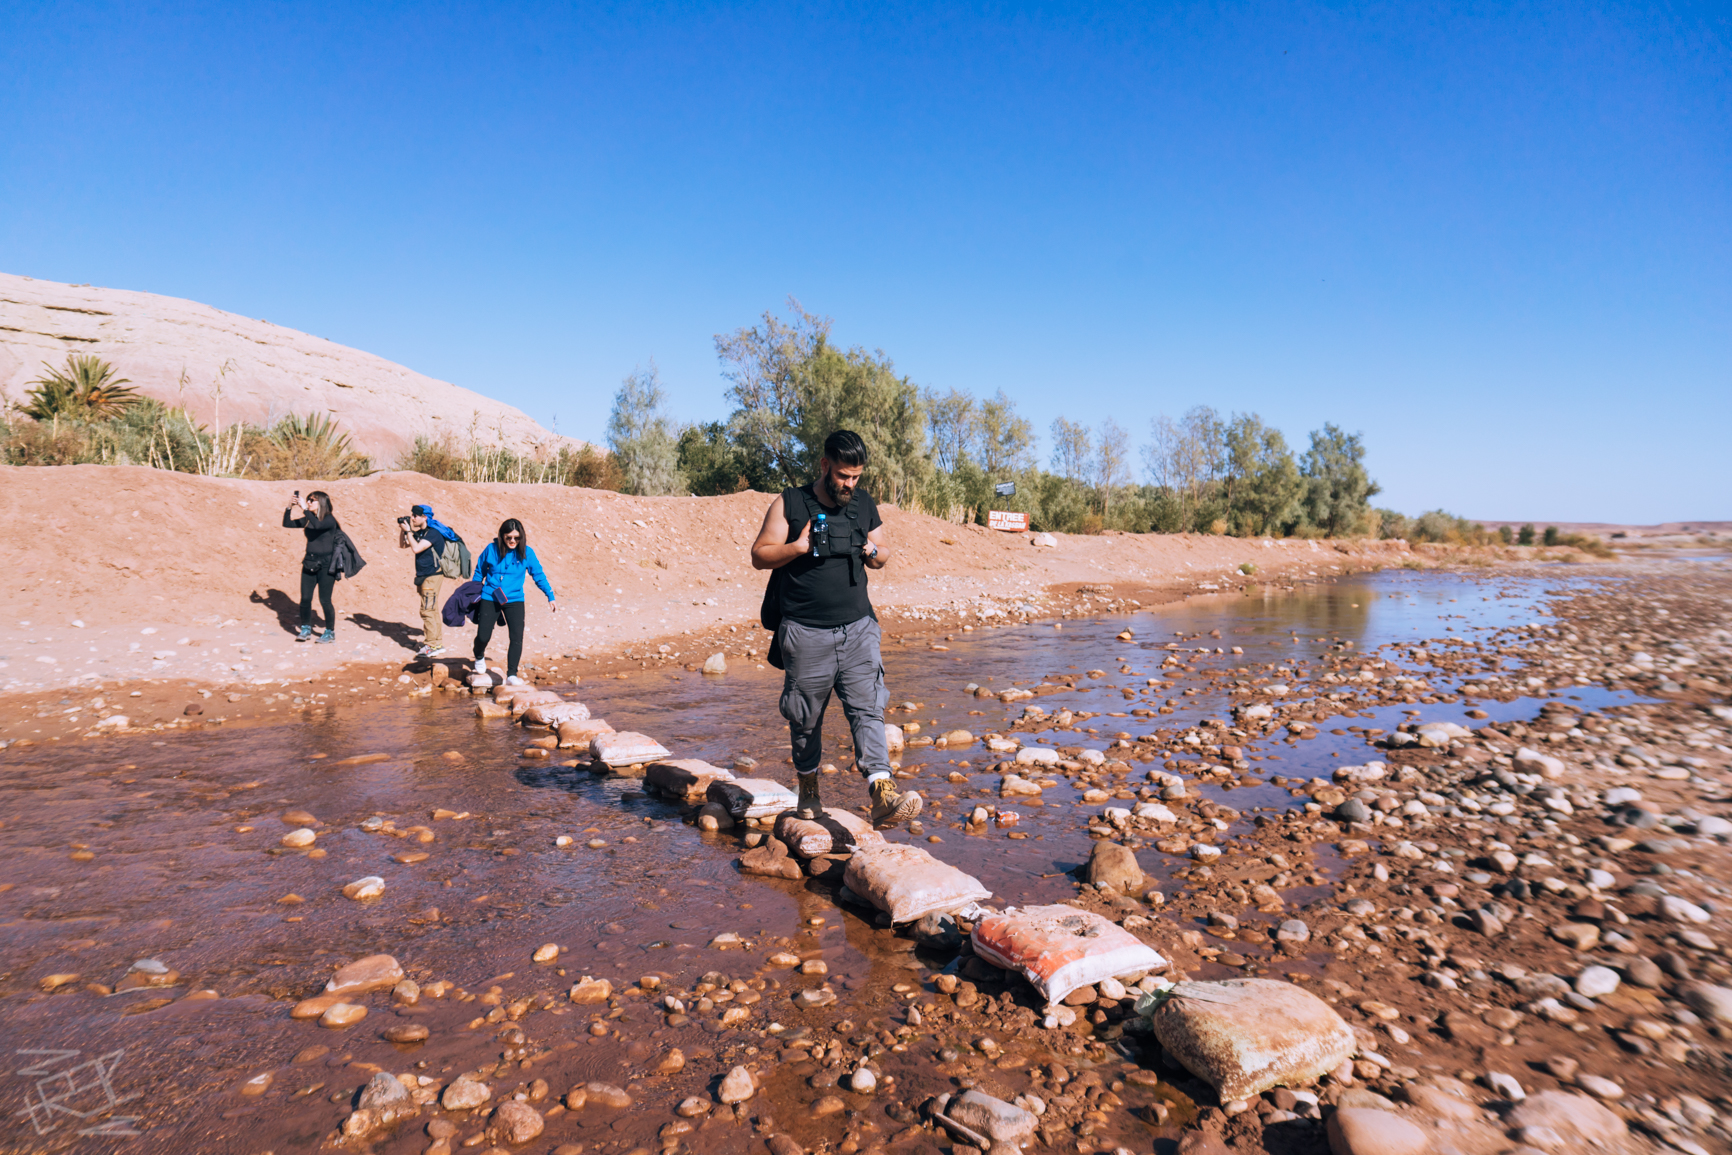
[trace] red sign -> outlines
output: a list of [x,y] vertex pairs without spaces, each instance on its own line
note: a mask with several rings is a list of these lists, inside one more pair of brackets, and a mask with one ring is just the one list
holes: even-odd
[[1029,529],[1029,515],[1025,513],[993,510],[989,512],[988,528],[995,530],[1025,532]]

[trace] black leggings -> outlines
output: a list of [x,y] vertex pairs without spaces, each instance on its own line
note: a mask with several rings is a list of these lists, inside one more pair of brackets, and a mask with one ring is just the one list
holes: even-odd
[[525,620],[525,602],[519,601],[500,605],[491,599],[483,599],[478,605],[478,628],[474,643],[473,655],[477,664],[482,663],[498,617],[503,617],[509,631],[509,643],[507,665],[507,676],[516,676],[522,651]]
[[334,630],[335,618],[332,594],[336,576],[327,566],[315,573],[301,572],[300,625],[309,628],[312,622],[313,594],[316,586],[320,598],[326,630]]

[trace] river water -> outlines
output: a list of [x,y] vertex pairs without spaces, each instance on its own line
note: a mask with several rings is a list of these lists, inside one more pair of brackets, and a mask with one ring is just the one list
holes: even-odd
[[[673,804],[644,796],[637,781],[523,756],[524,730],[475,718],[468,698],[437,695],[386,704],[309,710],[298,723],[12,749],[1,754],[0,1031],[8,1051],[70,1051],[83,1088],[56,1109],[34,1056],[15,1055],[0,1085],[3,1150],[281,1151],[314,1150],[346,1114],[367,1062],[445,1077],[499,1057],[493,1030],[464,1029],[478,1004],[429,1004],[401,1013],[432,1025],[433,1040],[413,1051],[382,1042],[377,1030],[396,1019],[380,995],[361,1026],[339,1033],[287,1018],[291,1000],[313,993],[337,962],[389,951],[421,980],[446,979],[471,992],[560,993],[582,973],[629,985],[647,973],[686,990],[705,972],[758,976],[761,957],[706,946],[719,932],[821,952],[849,1017],[874,1022],[921,982],[919,951],[836,904],[828,886],[740,876],[734,834],[701,834]],[[923,734],[1004,729],[1022,708],[964,694],[963,687],[1075,677],[1076,689],[1039,698],[1042,707],[1100,714],[1055,741],[1106,748],[1119,732],[1144,733],[1156,723],[1127,711],[1157,705],[1145,686],[1176,641],[1193,668],[1162,727],[1227,716],[1232,703],[1202,672],[1312,662],[1346,642],[1357,652],[1545,620],[1544,594],[1567,580],[1425,574],[1396,570],[1280,594],[1204,598],[1136,614],[956,633],[940,650],[917,638],[885,647],[894,722],[919,721]],[[923,828],[933,854],[981,878],[1002,905],[1062,901],[1076,894],[1071,872],[1092,846],[1077,789],[1061,780],[1015,829],[966,832],[958,821],[975,800],[997,802],[995,760],[980,747],[911,749],[903,761],[929,800]],[[761,1032],[665,1026],[648,1010],[631,1010],[616,1037],[581,1034],[584,1016],[534,1017],[523,1025],[556,1096],[575,1081],[647,1078],[634,1065],[677,1044],[691,1061],[686,1082],[662,1079],[651,1110],[550,1121],[548,1136],[626,1152],[671,1118],[661,1101],[706,1094],[709,1076],[770,1046]],[[597,716],[723,766],[750,755],[767,775],[791,781],[775,671],[739,664],[723,679],[667,670],[584,682],[579,695]],[[1350,725],[1387,730],[1412,719],[1461,721],[1475,703],[1496,719],[1533,716],[1538,699],[1387,706],[1330,724],[1316,740],[1259,749],[1258,773],[1307,778],[1372,755]],[[845,769],[824,779],[829,802],[854,807],[865,801],[837,708],[826,744]],[[116,985],[136,959],[156,959],[179,974],[175,986],[101,996],[84,984]],[[275,851],[289,809],[315,815],[324,858]],[[1201,787],[1243,813],[1297,804],[1281,787]],[[427,844],[360,830],[375,815],[435,832]],[[386,879],[382,900],[349,902],[338,888],[364,874]],[[379,1150],[421,1151],[428,1140],[411,1124]],[[737,1127],[696,1149],[743,1150],[749,1131]],[[563,975],[528,958],[545,942],[561,945]],[[1589,709],[1629,698],[1585,687],[1568,693]],[[275,1081],[262,1097],[241,1096],[241,1081],[268,1070]],[[137,1135],[80,1136],[113,1116]],[[37,993],[48,974],[79,975],[55,994]],[[805,1092],[784,1073],[783,1116]],[[108,1055],[101,1087],[88,1063]],[[409,865],[392,858],[419,849],[428,857]]]

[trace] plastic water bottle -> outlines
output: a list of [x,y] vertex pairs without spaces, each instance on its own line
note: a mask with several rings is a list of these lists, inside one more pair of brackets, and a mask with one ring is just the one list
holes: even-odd
[[814,556],[820,557],[825,556],[825,547],[828,542],[828,535],[829,531],[827,514],[820,512],[813,518],[812,531],[812,552]]

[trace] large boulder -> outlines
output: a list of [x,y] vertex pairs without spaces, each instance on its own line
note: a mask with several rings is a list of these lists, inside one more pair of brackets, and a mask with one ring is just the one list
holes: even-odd
[[1087,867],[1087,881],[1098,887],[1103,885],[1117,892],[1130,893],[1140,891],[1145,881],[1144,874],[1133,851],[1124,845],[1104,840],[1094,844]]
[[1183,982],[1149,1010],[1150,1025],[1162,1045],[1187,1069],[1214,1087],[1223,1101],[1249,1099],[1277,1085],[1297,1086],[1312,1082],[1349,1058],[1358,1047],[1354,1032],[1327,1003],[1294,984],[1270,979],[1240,979],[1215,982]]
[[1548,1128],[1566,1140],[1597,1147],[1615,1147],[1627,1133],[1626,1124],[1617,1114],[1589,1096],[1560,1091],[1546,1090],[1529,1095],[1504,1116],[1503,1123],[1510,1130],[1532,1127]]

